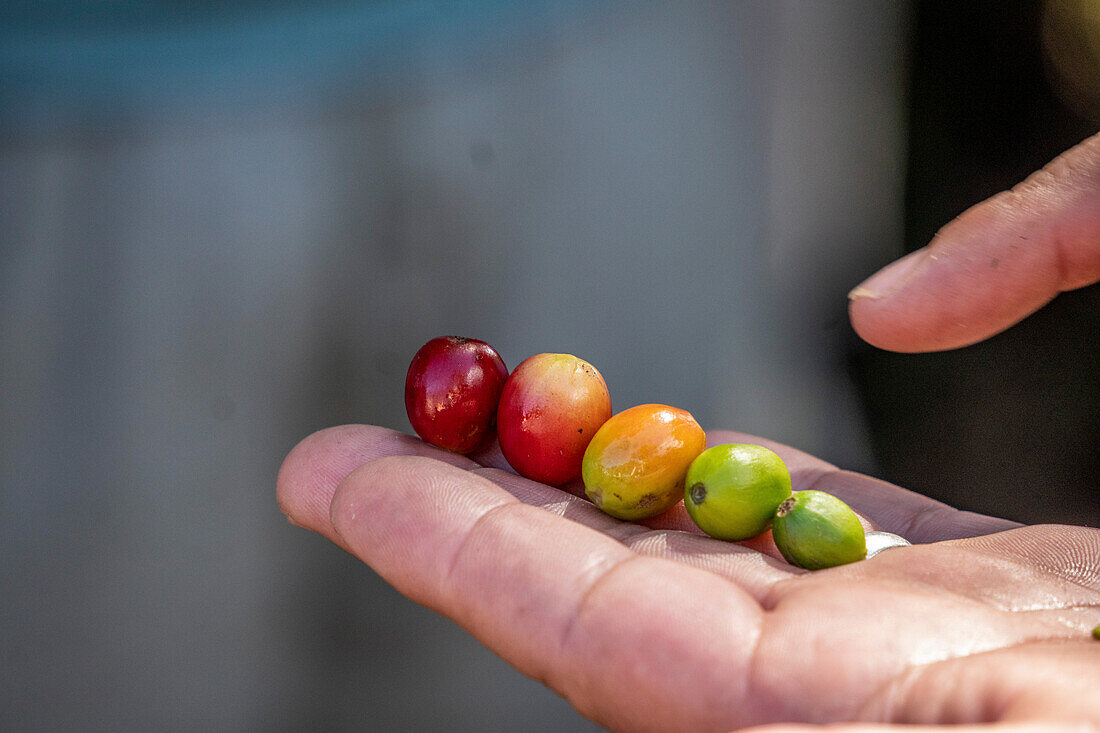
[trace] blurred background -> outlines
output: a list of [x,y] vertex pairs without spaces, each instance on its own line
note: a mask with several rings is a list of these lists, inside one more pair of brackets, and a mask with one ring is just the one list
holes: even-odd
[[890,355],[859,342],[846,321],[846,292],[880,266],[921,245],[963,209],[1009,186],[1100,127],[1100,3],[1084,0],[1021,3],[848,0],[679,3],[269,0],[265,2],[9,0],[0,9],[0,728],[15,730],[593,730],[559,698],[518,674],[447,621],[407,601],[335,546],[286,524],[273,499],[279,461],[306,434],[332,424],[364,421],[409,430],[401,396],[406,365],[422,342],[448,332],[494,343],[510,367],[538,351],[569,351],[596,364],[610,385],[616,411],[646,401],[686,407],[704,424],[763,435],[961,506],[1025,521],[1100,525],[1099,287],[1070,292],[1010,331],[972,348],[932,355]]

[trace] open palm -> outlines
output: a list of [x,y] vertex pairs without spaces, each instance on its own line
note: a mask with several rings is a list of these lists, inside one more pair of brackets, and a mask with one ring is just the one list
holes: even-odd
[[[850,565],[808,574],[783,562],[768,535],[742,545],[720,542],[698,534],[681,505],[644,524],[617,522],[572,492],[535,483],[512,474],[496,448],[467,459],[381,427],[347,426],[323,431],[304,440],[286,459],[277,482],[279,503],[292,522],[320,533],[362,559],[406,596],[455,620],[508,662],[562,694],[584,715],[613,729],[719,730],[758,724],[856,721],[842,729],[865,731],[898,723],[957,724],[1039,731],[1087,728],[1100,724],[1100,646],[1088,632],[1100,623],[1100,530],[1063,526],[1021,527],[1005,520],[961,512],[891,484],[848,472],[785,446],[732,432],[711,433],[709,443],[754,442],[778,451],[790,468],[795,489],[821,488],[846,500],[868,523],[918,542]],[[1020,184],[968,210],[938,233],[932,243],[875,274],[849,295],[852,325],[865,340],[882,348],[910,352],[957,348],[1004,330],[1064,291],[1100,281],[1100,133],[1068,151]]]
[[560,693],[584,716],[610,728],[633,730],[720,730],[773,722],[990,723],[1049,731],[1054,724],[1100,720],[1100,646],[1088,632],[1100,622],[1100,530],[1063,526],[1020,527],[1012,522],[963,512],[887,483],[843,470],[785,446],[733,432],[710,433],[708,443],[755,442],[776,450],[790,466],[795,489],[819,488],[843,498],[873,526],[901,534],[916,543],[849,565],[808,574],[783,562],[767,535],[745,545],[714,541],[695,530],[681,505],[644,524],[619,522],[573,493],[529,481],[508,471],[496,448],[472,459],[445,452],[405,435],[379,427],[343,426],[311,435],[287,457],[278,480],[279,503],[292,522],[322,534],[360,558],[409,598],[450,617],[509,663]]

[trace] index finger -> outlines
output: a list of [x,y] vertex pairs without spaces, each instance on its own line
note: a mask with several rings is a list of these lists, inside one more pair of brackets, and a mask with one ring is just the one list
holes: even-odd
[[887,266],[849,293],[851,325],[863,339],[880,348],[902,352],[938,351],[970,345],[1006,329],[1042,307],[1060,293],[1100,281],[1100,133],[1074,147],[1012,189],[972,207],[942,229],[927,246]]

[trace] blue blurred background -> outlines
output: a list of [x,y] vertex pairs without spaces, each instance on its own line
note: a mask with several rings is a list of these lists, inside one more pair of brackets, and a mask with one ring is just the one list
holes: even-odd
[[705,424],[761,434],[965,507],[1022,520],[1097,524],[1100,420],[1096,286],[1061,297],[1046,311],[987,343],[948,354],[902,357],[863,346],[847,326],[845,293],[879,266],[920,245],[963,208],[1014,183],[1100,125],[1098,16],[1083,2],[1001,4],[856,0],[702,3],[522,2],[116,2],[11,0],[0,7],[0,650],[0,723],[17,730],[592,730],[566,703],[510,668],[444,619],[408,602],[345,553],[285,523],[273,500],[279,461],[301,437],[330,424],[365,421],[408,430],[401,394],[407,361],[425,340],[449,332],[494,343],[510,367],[537,351],[569,351],[596,364],[610,385],[616,411],[644,401],[679,405]]

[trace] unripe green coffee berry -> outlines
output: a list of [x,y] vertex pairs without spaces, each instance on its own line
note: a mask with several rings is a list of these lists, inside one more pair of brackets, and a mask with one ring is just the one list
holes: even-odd
[[778,455],[763,446],[748,444],[726,444],[712,447],[702,452],[689,466],[685,482],[684,497],[685,507],[695,524],[710,536],[727,541],[740,541],[755,537],[766,530],[774,518],[777,507],[791,495],[791,480],[787,467]]
[[837,566],[863,559],[867,553],[865,535],[861,522],[853,511],[841,500],[822,491],[808,490],[795,493],[778,507],[772,528],[774,541],[788,563],[807,569],[814,570]]

